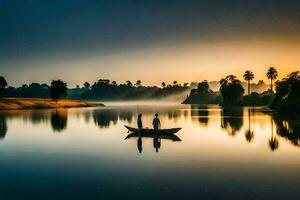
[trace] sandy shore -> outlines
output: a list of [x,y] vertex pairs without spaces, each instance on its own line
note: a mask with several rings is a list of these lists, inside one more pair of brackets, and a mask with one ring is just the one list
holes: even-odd
[[62,108],[83,107],[95,107],[104,106],[104,104],[98,103],[91,103],[83,101],[71,100],[60,100],[57,102],[50,99],[30,98],[4,98],[0,99],[0,110],[6,110],[27,109],[33,109],[54,108]]

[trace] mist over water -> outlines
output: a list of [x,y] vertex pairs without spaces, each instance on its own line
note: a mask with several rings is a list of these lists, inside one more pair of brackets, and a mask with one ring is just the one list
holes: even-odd
[[[209,199],[218,198],[221,193],[223,198],[230,198],[259,199],[263,197],[282,199],[289,195],[290,199],[296,198],[299,194],[299,171],[298,167],[300,163],[299,150],[300,131],[299,121],[292,121],[282,120],[271,113],[261,108],[248,108],[224,109],[218,106],[211,106],[183,105],[167,102],[141,102],[121,103],[112,102],[101,108],[86,108],[46,110],[0,111],[0,156],[1,196],[5,199],[20,198],[26,195],[31,195],[32,199],[49,199],[65,197],[76,199],[89,198],[124,198],[143,199],[164,198],[197,199],[201,197]],[[152,121],[154,114],[158,112],[163,128],[183,128],[173,137],[159,138],[157,142],[153,137],[132,137],[125,139],[128,134],[124,125],[136,127],[137,113],[143,113],[143,127],[152,127]],[[46,198],[43,193],[49,194]],[[55,188],[65,188],[60,190]]]

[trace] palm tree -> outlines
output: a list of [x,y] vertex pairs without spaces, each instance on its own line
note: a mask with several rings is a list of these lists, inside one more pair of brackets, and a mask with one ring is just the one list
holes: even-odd
[[267,72],[266,77],[267,75],[267,78],[271,80],[271,86],[270,84],[271,92],[273,92],[273,80],[277,80],[276,79],[278,75],[278,74],[277,70],[273,67],[270,67]]
[[246,71],[245,72],[243,76],[245,81],[246,80],[248,83],[248,95],[250,95],[250,81],[254,79],[254,75],[253,72],[252,72],[248,70]]
[[166,83],[165,82],[161,82],[163,83],[161,84],[164,89],[166,87]]
[[173,85],[177,85],[179,83],[177,81],[173,81]]

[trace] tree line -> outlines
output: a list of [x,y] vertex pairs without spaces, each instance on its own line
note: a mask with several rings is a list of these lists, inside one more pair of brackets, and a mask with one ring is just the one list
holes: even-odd
[[162,82],[161,87],[153,86],[143,86],[141,81],[139,79],[134,85],[131,81],[127,81],[122,84],[118,84],[114,81],[112,81],[105,79],[100,79],[96,82],[87,90],[81,95],[82,98],[87,99],[91,99],[114,100],[126,100],[157,99],[167,97],[171,95],[181,94],[183,92],[187,93],[190,88],[188,83],[180,84],[176,81],[173,81],[173,85],[169,84],[168,85],[164,82]]
[[141,80],[137,80],[134,84],[129,80],[124,83],[119,84],[115,81],[111,81],[107,79],[100,79],[92,85],[88,82],[84,82],[81,88],[78,84],[75,88],[67,88],[67,83],[60,80],[53,80],[50,85],[44,84],[46,83],[40,84],[38,83],[24,84],[20,87],[16,87],[9,86],[4,77],[0,77],[0,97],[12,97],[35,98],[50,98],[57,99],[61,98],[74,99],[97,100],[130,100],[153,99],[163,98],[168,96],[173,95],[184,93],[188,93],[190,87],[188,83],[181,84],[176,81],[173,81],[173,84],[167,84],[164,82],[162,82],[161,87],[153,86],[143,86]]
[[[208,83],[206,80],[199,83],[197,88],[191,90],[190,94],[184,103],[195,103],[193,104],[202,103],[206,104],[213,103],[218,103],[224,106],[259,105],[257,106],[268,105],[272,108],[283,111],[285,110],[289,110],[293,112],[300,111],[300,76],[299,71],[294,72],[290,73],[287,77],[277,82],[278,73],[275,67],[271,67],[266,71],[266,76],[270,81],[270,89],[260,94],[255,92],[251,92],[250,82],[254,79],[254,73],[249,70],[245,71],[243,76],[244,80],[248,82],[247,95],[244,95],[245,91],[240,80],[234,75],[229,75],[224,78],[220,79],[220,87],[219,92],[215,92],[209,89]],[[274,90],[274,82],[275,80],[275,93]]]
[[63,98],[67,96],[67,83],[64,82],[60,80],[54,80],[52,81],[50,87],[46,84],[42,84],[34,83],[30,84],[29,86],[25,84],[18,88],[10,87],[8,87],[8,83],[7,82],[3,76],[0,76],[0,98],[5,97],[21,97],[42,98],[46,98],[50,97],[54,100],[57,101],[61,98]]
[[[27,85],[25,84],[20,87],[16,88],[9,86],[4,77],[0,76],[0,97],[13,97],[50,98],[57,100],[61,98],[80,99],[109,100],[142,100],[157,99],[178,94],[182,95],[190,90],[190,94],[184,103],[201,104],[214,103],[218,103],[225,106],[243,106],[241,105],[255,106],[270,105],[270,107],[279,110],[300,111],[300,78],[299,71],[293,72],[286,77],[277,82],[278,73],[275,67],[271,67],[266,71],[266,76],[270,81],[270,89],[260,94],[251,91],[251,82],[255,77],[253,71],[247,70],[242,77],[248,82],[247,95],[244,95],[245,91],[240,80],[235,75],[229,75],[219,81],[220,85],[219,91],[215,92],[210,89],[207,81],[203,81],[198,84],[197,88],[193,89],[188,83],[180,84],[176,81],[168,85],[163,81],[161,87],[153,86],[143,86],[140,80],[133,84],[130,80],[124,83],[118,84],[114,81],[106,79],[100,79],[92,85],[86,81],[82,87],[78,86],[69,90],[66,83],[60,80],[52,80],[51,85],[34,83]],[[275,92],[273,91],[274,85],[275,80]]]

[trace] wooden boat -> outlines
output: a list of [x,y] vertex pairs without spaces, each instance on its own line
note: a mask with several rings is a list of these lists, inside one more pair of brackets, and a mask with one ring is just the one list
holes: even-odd
[[181,141],[181,139],[177,136],[173,134],[158,134],[158,135],[150,133],[130,133],[125,139],[125,140],[131,138],[136,138],[140,137],[145,138],[154,138],[156,137],[160,139],[165,139],[175,141]]
[[[135,133],[141,133],[156,134],[156,131],[153,129],[144,128],[139,130],[138,128],[133,128],[125,125],[125,126],[130,132]],[[177,132],[182,129],[180,128],[174,128],[170,129],[159,129],[157,133],[157,134],[161,134],[170,135],[177,133]]]

